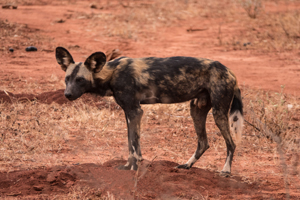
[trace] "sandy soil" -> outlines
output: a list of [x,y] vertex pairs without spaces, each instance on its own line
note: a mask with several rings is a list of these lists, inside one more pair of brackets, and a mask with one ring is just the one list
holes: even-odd
[[[197,18],[185,20],[179,20],[172,25],[156,27],[155,34],[145,28],[132,38],[109,36],[100,33],[106,29],[105,22],[98,22],[96,26],[91,25],[91,16],[101,13],[106,14],[119,12],[122,7],[110,6],[103,9],[91,9],[89,1],[70,1],[42,1],[43,3],[28,5],[19,5],[17,9],[0,9],[1,30],[6,30],[9,35],[1,38],[0,55],[0,74],[1,84],[0,99],[5,102],[35,100],[49,104],[53,102],[67,106],[70,104],[63,95],[64,81],[64,73],[56,62],[54,52],[56,46],[63,46],[70,50],[76,61],[82,61],[93,52],[98,51],[109,52],[113,49],[119,49],[123,55],[130,57],[140,57],[153,56],[162,57],[178,55],[203,57],[218,60],[231,69],[236,75],[242,88],[248,87],[280,92],[283,84],[285,93],[299,98],[300,59],[298,50],[291,51],[262,53],[245,48],[236,50],[219,44],[219,29],[222,19],[217,17],[213,18]],[[92,159],[87,158],[84,162],[77,163],[76,159],[69,165],[45,167],[39,166],[35,169],[24,169],[16,171],[0,172],[0,196],[10,198],[42,198],[51,195],[67,194],[76,187],[81,188],[87,186],[92,188],[94,197],[100,197],[108,192],[121,199],[281,199],[287,198],[283,176],[270,176],[261,172],[259,179],[253,174],[249,175],[249,179],[239,175],[240,171],[245,173],[249,168],[243,169],[242,164],[235,168],[237,174],[228,178],[220,177],[216,171],[194,167],[189,170],[178,170],[173,167],[179,164],[166,160],[149,160],[155,156],[145,149],[146,158],[138,172],[118,170],[114,168],[125,160],[108,160],[102,164],[94,163]],[[230,23],[222,24],[222,33],[224,40],[242,29],[237,19]],[[290,199],[300,198],[299,186],[296,177],[289,187]],[[86,96],[84,102],[97,101],[99,108],[107,106],[104,100]],[[262,159],[253,152],[245,152],[239,151],[240,155],[253,156],[253,161]],[[211,161],[219,156],[213,153],[206,153],[206,161]],[[25,47],[35,45],[39,50],[35,52],[26,52]],[[148,124],[145,130],[158,125],[153,118]],[[155,142],[164,144],[164,138],[153,136]],[[268,169],[277,172],[282,170],[274,165]],[[267,159],[275,154],[271,152],[263,156]],[[10,47],[15,49],[13,53],[7,51]],[[197,31],[186,31],[191,28],[201,30]],[[191,123],[185,125],[193,128]],[[257,171],[265,169],[262,167]],[[175,140],[180,141],[181,137]]]

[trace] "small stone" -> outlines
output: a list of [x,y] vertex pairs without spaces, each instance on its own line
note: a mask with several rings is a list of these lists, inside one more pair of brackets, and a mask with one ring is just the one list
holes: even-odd
[[9,48],[10,53],[11,52],[14,52],[14,49],[13,48]]
[[37,48],[33,46],[30,46],[25,49],[27,52],[32,51],[37,51]]
[[7,5],[2,5],[2,9],[8,9],[12,8],[13,9],[17,9],[18,6],[17,5],[5,4]]
[[58,23],[64,23],[66,21],[63,19],[59,19],[54,22]]
[[43,190],[43,186],[39,185],[35,185],[37,186],[33,186],[33,189],[37,191],[42,191]]
[[2,9],[10,9],[10,6],[12,5],[2,5]]
[[251,42],[246,42],[248,43],[244,43],[243,46],[251,45]]
[[93,4],[92,5],[91,3],[90,8],[95,9],[97,9],[97,5]]
[[46,179],[47,182],[52,183],[56,181],[57,177],[57,175],[56,177],[54,173],[52,173],[48,175]]

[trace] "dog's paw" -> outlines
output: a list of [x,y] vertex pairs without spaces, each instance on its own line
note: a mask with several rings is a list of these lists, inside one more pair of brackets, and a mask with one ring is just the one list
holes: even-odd
[[187,164],[181,164],[183,165],[179,165],[175,168],[182,169],[190,169],[190,166]]
[[120,165],[116,168],[118,169],[121,170],[135,170],[135,172],[138,168],[138,160],[136,158],[132,157],[130,158],[128,158],[128,160],[126,164],[124,165]]
[[221,177],[230,177],[230,175],[231,173],[227,171],[221,171],[220,174]]

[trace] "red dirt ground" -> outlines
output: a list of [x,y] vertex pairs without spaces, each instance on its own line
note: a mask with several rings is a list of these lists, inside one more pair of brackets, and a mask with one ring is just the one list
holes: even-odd
[[[189,170],[173,169],[178,164],[167,161],[155,161],[152,163],[145,161],[137,174],[133,171],[124,171],[115,169],[115,167],[121,164],[125,164],[125,161],[116,160],[107,162],[102,165],[90,164],[84,164],[69,166],[60,166],[49,168],[19,171],[8,173],[0,173],[0,192],[9,196],[40,194],[62,193],[67,192],[69,188],[75,184],[86,186],[97,189],[103,193],[108,190],[120,198],[125,199],[137,198],[138,199],[153,199],[157,198],[164,199],[169,199],[175,196],[190,199],[212,198],[220,198],[224,199],[239,198],[261,198],[261,194],[256,194],[253,192],[259,190],[259,185],[243,183],[240,177],[223,178],[216,173],[197,168],[192,168]],[[265,194],[264,198],[282,198],[282,193],[275,196],[269,194]],[[272,187],[264,189],[269,193],[276,192],[276,188]],[[229,190],[235,190],[234,195],[230,195]]]
[[[217,34],[219,25],[222,20],[218,18],[209,19],[197,18],[191,21],[180,21],[172,26],[158,28],[155,36],[144,32],[143,39],[131,39],[116,37],[106,37],[97,33],[106,29],[100,26],[95,30],[90,27],[88,18],[81,18],[77,13],[84,13],[88,16],[92,13],[101,13],[118,12],[114,6],[103,10],[90,8],[90,1],[75,1],[76,3],[66,4],[55,1],[41,1],[44,3],[29,5],[19,5],[17,9],[0,9],[0,20],[7,20],[6,25],[2,24],[0,28],[5,27],[9,33],[16,35],[8,40],[0,38],[1,43],[0,73],[1,85],[0,98],[3,102],[28,101],[38,101],[42,103],[70,104],[63,95],[63,87],[64,73],[56,63],[54,52],[55,46],[63,46],[69,49],[76,61],[82,61],[90,54],[96,51],[102,51],[106,52],[116,48],[121,50],[123,55],[130,57],[158,56],[162,57],[178,55],[204,57],[220,61],[233,70],[242,86],[274,91],[281,91],[281,85],[285,85],[285,92],[295,96],[299,96],[299,80],[300,76],[299,59],[299,52],[295,51],[261,54],[245,49],[237,51],[228,51],[218,44]],[[282,185],[284,179],[263,181],[259,180],[253,183],[249,183],[240,177],[234,175],[228,178],[220,177],[217,172],[196,168],[188,170],[180,170],[173,167],[179,164],[163,160],[153,162],[145,160],[138,172],[118,170],[114,167],[126,161],[123,160],[111,160],[102,164],[75,164],[68,166],[55,166],[47,168],[28,169],[6,172],[0,172],[0,197],[19,197],[38,198],[42,195],[67,194],[73,186],[83,187],[87,186],[93,189],[96,197],[111,192],[116,198],[125,199],[285,199],[286,195]],[[228,36],[238,30],[238,23],[222,25],[222,32]],[[100,108],[107,106],[101,97],[83,96],[84,102],[97,101]],[[300,195],[296,188],[291,188],[290,193],[290,199],[298,199]],[[33,44],[38,47],[38,52],[24,52],[25,48]],[[186,32],[189,27],[205,29],[204,31]],[[8,52],[9,47],[16,49],[13,53]]]

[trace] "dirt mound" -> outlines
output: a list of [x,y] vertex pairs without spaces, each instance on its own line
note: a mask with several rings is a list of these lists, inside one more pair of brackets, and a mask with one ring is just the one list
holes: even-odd
[[46,194],[53,192],[67,192],[69,187],[73,185],[76,180],[76,174],[68,173],[69,170],[64,167],[54,167],[54,168],[19,171],[13,172],[8,174],[4,173],[0,173],[0,191],[1,195],[6,196],[11,196],[28,195],[45,193]]
[[[0,196],[17,196],[28,195],[69,193],[71,189],[77,186],[86,187],[100,191],[101,194],[112,193],[116,198],[135,199],[169,199],[173,198],[192,199],[212,198],[225,199],[239,198],[239,195],[258,198],[269,198],[273,195],[271,190],[266,186],[262,187],[256,184],[250,184],[243,182],[241,177],[231,177],[227,178],[221,177],[217,173],[197,168],[191,168],[190,170],[176,169],[177,163],[166,161],[156,161],[152,163],[148,161],[143,161],[138,171],[139,172],[118,170],[115,167],[121,164],[125,164],[125,160],[113,160],[102,165],[90,164],[84,164],[68,166],[58,166],[50,168],[46,168],[0,173]],[[99,195],[99,193],[95,193],[92,195]],[[276,187],[271,189],[275,191]]]
[[[73,103],[67,99],[64,95],[64,91],[65,90],[61,89],[60,90],[45,92],[38,95],[20,93],[22,94],[14,94],[10,92],[4,91],[0,91],[0,102],[4,103],[5,102],[9,103],[18,102],[37,101],[41,103],[50,104],[53,102],[60,104],[68,104]],[[99,96],[88,94],[84,94],[80,99],[85,103],[89,103],[94,102],[97,107],[103,108],[107,108],[109,107],[118,109],[119,107],[116,103],[106,102],[107,101],[103,98]]]
[[62,88],[61,90],[53,91],[42,93],[36,96],[36,98],[39,102],[44,103],[51,104],[49,103],[55,102],[59,104],[63,104],[70,103],[70,102],[64,95],[64,91]]
[[[151,163],[144,161],[138,173],[131,171],[123,171],[115,169],[115,166],[126,163],[123,161],[117,160],[108,162],[102,165],[87,164],[68,166],[62,166],[44,169],[26,170],[7,173],[0,173],[0,192],[1,196],[11,196],[28,195],[61,193],[65,193],[69,192],[71,186],[79,185],[111,192],[116,196],[122,198],[130,199],[134,197],[141,199],[164,198],[178,197],[187,198],[192,198],[201,195],[205,195],[209,194],[209,197],[218,197],[219,195],[229,197],[248,192],[250,193],[256,186],[241,182],[239,178],[224,178],[215,173],[201,169],[193,168],[189,170],[181,170],[173,168],[178,164],[167,161],[159,161]],[[234,191],[234,194],[230,194],[228,190]]]
[[10,92],[4,91],[0,91],[0,101],[4,103],[5,102],[10,103],[17,102],[21,102],[32,101],[36,100],[42,103],[47,103],[49,104],[53,102],[60,104],[68,103],[69,102],[68,99],[65,98],[64,94],[64,90],[59,90],[55,91],[47,92],[37,95],[31,94],[23,94],[25,93],[18,94],[14,94]]

